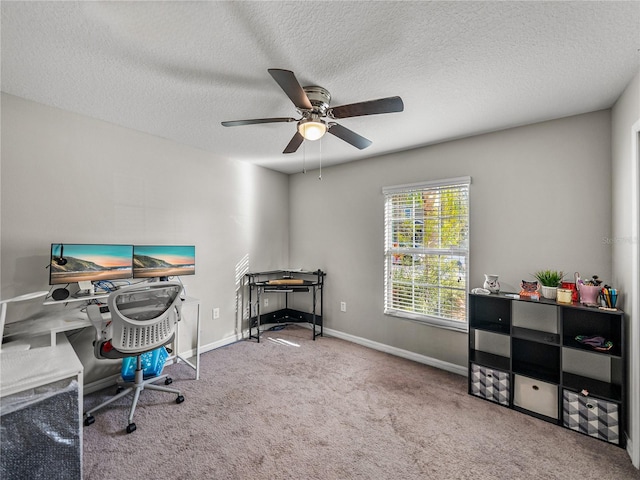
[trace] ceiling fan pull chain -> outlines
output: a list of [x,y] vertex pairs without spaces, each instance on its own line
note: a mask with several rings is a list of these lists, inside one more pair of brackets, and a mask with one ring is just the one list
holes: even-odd
[[306,174],[306,142],[303,142],[303,168],[302,173],[305,174]]
[[319,157],[319,175],[318,179],[321,180],[322,180],[322,140],[321,140],[317,143],[319,143],[320,159]]

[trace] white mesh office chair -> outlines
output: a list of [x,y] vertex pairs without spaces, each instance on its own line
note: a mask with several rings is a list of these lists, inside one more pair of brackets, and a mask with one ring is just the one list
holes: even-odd
[[140,393],[145,389],[150,389],[177,394],[176,403],[182,403],[184,399],[179,390],[157,385],[153,383],[164,379],[166,385],[173,382],[166,374],[145,379],[141,359],[142,354],[159,348],[171,342],[175,336],[176,322],[180,320],[181,306],[180,292],[183,286],[177,282],[159,282],[142,285],[133,285],[121,288],[108,296],[108,307],[111,319],[103,317],[101,309],[98,305],[88,305],[87,313],[96,330],[96,339],[94,343],[94,355],[100,359],[108,359],[130,357],[136,357],[135,378],[133,382],[118,382],[118,394],[84,413],[84,425],[88,426],[94,423],[93,413],[111,403],[133,392],[133,397],[128,420],[127,433],[135,432],[136,428],[133,418]]

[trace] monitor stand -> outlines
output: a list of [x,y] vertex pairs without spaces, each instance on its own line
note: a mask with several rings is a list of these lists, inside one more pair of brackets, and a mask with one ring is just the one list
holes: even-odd
[[93,295],[94,293],[93,283],[90,281],[79,281],[78,283],[79,287],[79,291],[76,294],[76,296],[84,296]]

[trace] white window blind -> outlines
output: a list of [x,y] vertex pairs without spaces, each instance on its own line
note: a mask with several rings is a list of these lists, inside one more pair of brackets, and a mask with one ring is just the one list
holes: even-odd
[[462,330],[467,330],[467,293],[469,254],[469,194],[470,176],[437,181],[383,188],[385,203],[385,289],[384,310],[386,314],[405,317],[444,327]]

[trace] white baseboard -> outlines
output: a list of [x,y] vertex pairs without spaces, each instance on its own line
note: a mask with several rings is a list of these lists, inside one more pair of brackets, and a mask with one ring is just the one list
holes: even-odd
[[108,387],[116,385],[117,381],[121,379],[120,374],[115,374],[109,376],[90,383],[83,386],[83,396],[90,394]]
[[[430,357],[413,352],[394,347],[367,339],[324,327],[323,332],[324,334],[338,338],[370,348],[404,358],[457,374],[464,376],[468,376],[468,371],[467,367],[454,364]],[[247,338],[249,329],[245,329],[244,335],[233,335],[221,340],[205,346],[201,346],[201,354],[206,352]],[[301,326],[311,329],[313,325],[304,323],[295,324]],[[196,354],[193,350],[191,355]]]
[[454,364],[413,352],[398,348],[346,333],[324,327],[325,334],[380,351],[411,360],[460,375],[467,376],[468,372],[467,367]]
[[[200,354],[202,354],[215,349],[234,343],[243,339],[241,335],[234,334],[227,337],[217,341],[204,345],[200,345]],[[180,352],[180,355],[185,358],[190,358],[196,355],[196,349],[194,348],[184,352]]]
[[629,437],[628,434],[625,434],[626,442],[626,450],[635,468],[639,470],[640,466],[633,463],[634,456],[633,455],[633,445],[632,441]]

